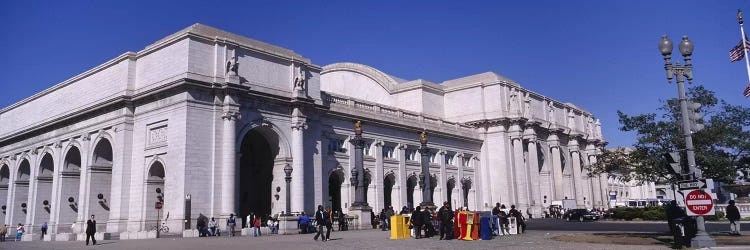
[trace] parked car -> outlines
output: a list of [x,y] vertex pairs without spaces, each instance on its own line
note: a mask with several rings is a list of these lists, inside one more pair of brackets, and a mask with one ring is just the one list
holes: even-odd
[[599,216],[593,213],[592,213],[586,209],[571,209],[566,212],[563,216],[563,218],[567,221],[577,220],[581,222],[588,220],[590,221],[594,221],[599,219]]

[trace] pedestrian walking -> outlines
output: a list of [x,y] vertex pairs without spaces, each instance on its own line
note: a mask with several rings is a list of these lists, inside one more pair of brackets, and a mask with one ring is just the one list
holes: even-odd
[[450,207],[450,203],[448,201],[444,201],[443,205],[438,211],[438,215],[440,223],[440,240],[450,240],[452,237],[452,230],[453,228],[452,221],[454,213]]
[[96,234],[96,224],[95,215],[92,214],[87,222],[86,235],[86,245],[90,244],[89,243],[89,239],[91,239],[94,246],[95,244],[96,246],[95,232]]
[[324,222],[326,229],[326,233],[325,237],[326,241],[330,240],[330,234],[332,230],[333,216],[332,212],[330,207],[326,207],[325,213]]
[[738,209],[735,205],[735,201],[730,199],[729,204],[726,208],[726,217],[729,221],[730,223],[730,232],[731,234],[740,235],[740,223],[738,223],[741,217]]
[[230,232],[229,231],[229,236],[234,238],[235,234],[236,219],[233,213],[231,213],[229,218],[227,220],[227,227]]
[[40,225],[41,233],[41,235],[40,240],[44,240],[44,237],[47,233],[48,226],[47,222],[44,222],[44,223]]
[[322,238],[322,241],[326,241],[326,238],[323,231],[325,224],[325,217],[322,205],[318,205],[318,209],[315,214],[315,221],[318,227],[318,231],[314,237],[312,238],[316,241],[318,240],[318,236]]
[[386,231],[387,224],[386,221],[386,208],[382,209],[379,215],[379,216],[381,223],[381,231]]
[[520,233],[524,233],[526,228],[526,225],[524,221],[524,217],[522,213],[518,210],[515,207],[515,205],[511,205],[511,209],[509,215],[515,218],[516,218],[517,228],[517,232]]

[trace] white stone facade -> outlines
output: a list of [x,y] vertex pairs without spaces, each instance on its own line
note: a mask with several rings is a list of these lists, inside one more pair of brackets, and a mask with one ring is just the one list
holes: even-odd
[[[0,219],[7,224],[25,223],[33,236],[42,222],[48,221],[52,240],[66,240],[82,232],[87,215],[96,214],[100,232],[121,233],[122,238],[147,237],[157,218],[155,202],[163,201],[162,218],[173,231],[181,232],[188,217],[193,228],[199,214],[225,219],[229,214],[276,213],[286,210],[286,191],[290,191],[290,210],[312,212],[318,203],[347,211],[355,195],[349,184],[353,147],[348,141],[353,135],[353,122],[361,119],[367,144],[364,165],[369,182],[366,197],[376,212],[390,204],[396,208],[420,203],[418,133],[424,129],[428,132],[435,203],[448,200],[455,206],[466,206],[474,210],[490,210],[494,203],[514,204],[538,217],[553,200],[575,199],[579,207],[607,207],[607,177],[589,177],[585,167],[595,162],[603,143],[600,123],[590,113],[570,103],[562,103],[521,87],[518,83],[495,73],[483,73],[436,84],[423,80],[404,81],[362,64],[338,63],[321,67],[292,51],[196,23],[137,52],[129,52],[33,96],[0,110],[0,203],[5,204]],[[292,166],[290,189],[286,188],[284,167]]]

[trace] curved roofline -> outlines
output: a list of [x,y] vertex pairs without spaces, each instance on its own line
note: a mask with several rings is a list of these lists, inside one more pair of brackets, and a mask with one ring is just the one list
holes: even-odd
[[381,71],[369,66],[363,64],[348,62],[343,62],[341,63],[335,63],[324,66],[322,72],[321,70],[321,75],[328,73],[339,71],[348,71],[358,73],[363,75],[371,79],[383,87],[389,94],[393,94],[395,90],[398,83],[396,79],[389,75]]

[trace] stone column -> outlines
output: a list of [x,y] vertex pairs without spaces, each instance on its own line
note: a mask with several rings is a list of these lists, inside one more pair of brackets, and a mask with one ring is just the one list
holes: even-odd
[[511,131],[511,142],[513,150],[513,174],[516,190],[515,194],[516,198],[515,203],[518,210],[523,211],[528,207],[529,201],[528,181],[527,180],[528,170],[524,161],[523,150],[523,141],[521,135],[520,124],[513,124],[510,129]]
[[447,194],[448,190],[447,185],[447,174],[445,161],[446,153],[448,153],[444,150],[440,150],[437,155],[438,159],[438,163],[440,167],[439,185],[440,187],[439,192],[440,200],[438,200],[438,204],[442,204],[443,201],[447,201]]
[[564,197],[563,183],[562,162],[560,149],[558,137],[553,133],[548,137],[548,141],[550,145],[552,178],[553,180],[552,197],[550,197],[550,200],[562,200]]
[[384,177],[384,168],[382,148],[384,143],[382,140],[376,140],[373,144],[374,148],[375,160],[375,180],[373,181],[374,185],[373,186],[375,197],[374,211],[378,212],[385,207],[385,199],[384,192],[385,194]]
[[[224,218],[228,218],[230,214],[236,214],[235,208],[236,200],[236,159],[237,153],[235,137],[236,133],[237,122],[241,117],[239,112],[239,108],[233,96],[227,94],[224,99],[224,104],[222,116],[223,121],[222,126],[222,166],[220,174],[221,190],[221,196],[220,217]],[[220,224],[226,225],[224,222]]]
[[299,107],[294,107],[292,114],[291,126],[292,132],[291,140],[292,142],[292,165],[293,169],[292,176],[292,184],[291,193],[292,199],[291,210],[294,212],[299,212],[304,211],[304,199],[305,195],[304,190],[305,174],[304,161],[305,163],[304,155],[304,131],[307,127],[306,119],[303,115]]
[[[528,158],[529,178],[531,189],[531,200],[530,204],[532,207],[531,213],[535,216],[540,216],[542,212],[542,197],[540,189],[541,182],[540,178],[538,154],[537,147],[536,136],[532,134],[527,134],[526,138],[528,139]],[[533,133],[533,129],[531,132]]]
[[580,154],[576,138],[571,138],[569,144],[571,155],[572,166],[573,182],[571,183],[574,190],[575,197],[576,203],[577,208],[584,208],[583,196],[583,192],[584,186],[582,182],[582,178]]
[[398,178],[397,177],[399,187],[400,187],[398,192],[400,204],[397,206],[394,206],[394,211],[398,207],[400,210],[402,206],[406,206],[408,201],[407,191],[408,191],[407,181],[409,176],[407,175],[405,163],[405,153],[406,145],[402,144],[398,144],[394,149],[396,154],[399,161]]
[[[451,206],[454,210],[461,206],[463,206],[464,202],[463,192],[462,190],[461,181],[464,176],[464,167],[463,163],[464,161],[464,157],[470,157],[462,153],[457,153],[454,157],[454,159],[458,168],[457,173],[457,177],[455,181],[454,191],[457,190],[458,195],[453,195],[453,198],[457,200],[455,204],[451,200]],[[490,202],[485,200],[484,202]]]

